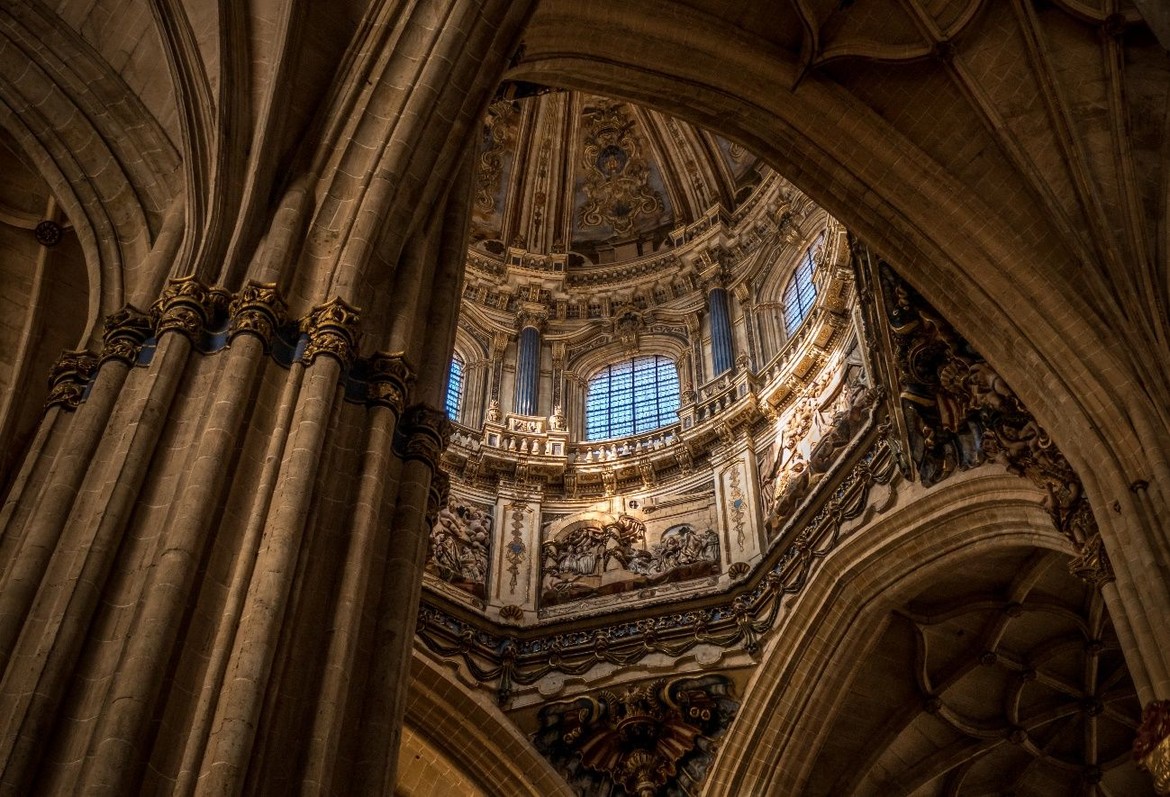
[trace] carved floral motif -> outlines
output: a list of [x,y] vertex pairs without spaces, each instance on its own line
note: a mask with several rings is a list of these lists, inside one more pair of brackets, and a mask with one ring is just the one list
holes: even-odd
[[359,311],[339,297],[334,297],[331,301],[315,306],[302,323],[302,331],[308,335],[308,343],[303,354],[304,365],[311,365],[321,354],[333,357],[345,367],[349,366],[355,358],[358,331]]
[[106,317],[104,324],[102,352],[99,359],[102,364],[112,359],[132,366],[136,362],[140,348],[152,332],[150,317],[145,313],[131,305],[127,305]]
[[259,338],[267,350],[275,333],[284,322],[286,305],[275,284],[250,281],[235,296],[229,306],[229,323],[228,338],[232,339],[242,334],[249,334]]
[[1027,479],[1045,492],[1044,505],[1058,529],[1069,539],[1078,555],[1071,564],[1074,573],[1097,585],[1111,579],[1111,569],[1097,530],[1096,522],[1079,477],[1048,435],[999,374],[905,283],[883,264],[880,275],[885,292],[888,318],[894,337],[903,411],[910,435],[911,454],[922,482],[928,486],[943,480],[957,470],[973,468],[987,461],[1001,462],[1010,471]]
[[416,378],[413,369],[406,360],[402,352],[391,353],[377,352],[368,359],[368,402],[375,405],[385,406],[394,410],[398,416],[402,415],[409,392]]
[[725,676],[713,675],[627,686],[621,691],[606,690],[568,702],[551,703],[539,712],[540,727],[533,740],[536,746],[580,794],[634,795],[638,797],[695,794],[714,758],[717,742],[729,726],[738,709],[731,683]]
[[63,351],[52,367],[49,378],[50,390],[45,408],[57,406],[67,410],[74,410],[81,402],[86,386],[96,369],[98,362],[96,356],[86,350]]
[[435,409],[424,404],[416,404],[406,409],[397,429],[395,448],[398,454],[405,460],[417,460],[425,462],[433,471],[437,469],[438,461],[449,440],[451,429],[451,425],[444,411]]
[[208,287],[192,275],[169,280],[160,297],[150,309],[156,338],[173,331],[182,334],[194,343],[199,343],[209,323],[225,309],[231,296],[225,289]]

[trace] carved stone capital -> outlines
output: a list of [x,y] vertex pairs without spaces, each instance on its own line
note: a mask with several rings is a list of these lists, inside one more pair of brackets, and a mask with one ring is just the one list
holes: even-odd
[[63,351],[52,367],[49,379],[50,391],[46,404],[46,408],[57,406],[70,411],[75,410],[81,401],[87,384],[97,367],[98,359],[94,354],[85,350]]
[[103,333],[103,346],[99,359],[99,363],[113,360],[122,362],[132,366],[137,360],[138,352],[142,345],[152,334],[152,326],[150,318],[146,313],[131,305],[125,306],[105,318]]
[[516,313],[515,328],[520,331],[528,327],[535,328],[538,332],[543,332],[548,320],[548,309],[542,308],[525,307]]
[[219,288],[210,288],[192,276],[169,280],[160,297],[152,307],[151,312],[156,338],[168,332],[179,332],[195,343],[200,340],[208,323],[228,300],[229,294]]
[[275,283],[264,283],[249,281],[233,298],[229,307],[229,315],[230,319],[228,333],[229,340],[245,333],[259,338],[267,351],[277,330],[284,321],[287,307]]
[[302,322],[302,331],[308,335],[308,343],[301,358],[306,366],[311,365],[319,356],[326,355],[333,357],[344,367],[351,365],[356,355],[359,318],[359,310],[351,306],[338,296],[331,300],[313,308],[309,314]]
[[414,371],[401,352],[393,353],[379,352],[369,357],[368,404],[390,407],[401,418],[409,392],[416,378]]
[[398,434],[395,443],[396,452],[404,460],[418,460],[426,463],[432,470],[436,470],[439,459],[449,440],[451,425],[444,412],[424,404],[416,404],[407,408],[398,427]]
[[1098,590],[1106,584],[1115,580],[1112,566],[1099,533],[1095,533],[1082,545],[1080,551],[1069,562],[1069,572],[1089,584]]
[[1170,795],[1170,700],[1157,700],[1149,703],[1144,710],[1142,721],[1133,745],[1133,756],[1139,768],[1150,773],[1153,779],[1156,793],[1160,795]]

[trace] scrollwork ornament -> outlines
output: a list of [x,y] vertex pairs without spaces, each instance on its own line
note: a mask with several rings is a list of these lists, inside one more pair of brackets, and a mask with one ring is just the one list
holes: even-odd
[[401,352],[391,353],[379,352],[369,357],[368,404],[389,407],[401,418],[409,392],[415,381],[415,372]]
[[136,362],[141,345],[151,336],[152,328],[150,317],[146,313],[131,305],[125,306],[105,318],[103,333],[103,345],[98,364],[103,364],[108,361],[117,361],[131,366]]
[[287,307],[275,283],[264,283],[249,280],[230,302],[228,311],[230,319],[228,331],[229,340],[245,334],[252,335],[260,339],[266,352],[276,331],[284,321]]
[[338,296],[328,302],[314,307],[302,323],[302,331],[309,337],[302,358],[306,366],[311,365],[319,356],[326,355],[333,357],[344,367],[350,366],[355,358],[358,332],[359,310],[351,306]]
[[78,407],[84,395],[86,385],[97,368],[98,361],[96,356],[85,350],[63,351],[51,370],[49,380],[50,390],[45,409],[56,406],[72,412]]
[[1153,780],[1156,793],[1160,795],[1170,795],[1170,700],[1157,700],[1148,704],[1143,713],[1143,718],[1133,745],[1133,757],[1139,768],[1150,773]]

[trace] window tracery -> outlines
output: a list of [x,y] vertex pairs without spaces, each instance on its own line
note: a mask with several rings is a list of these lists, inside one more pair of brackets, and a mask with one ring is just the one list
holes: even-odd
[[679,407],[679,381],[677,367],[673,361],[661,354],[636,357],[604,367],[591,378],[588,384],[585,406],[585,440],[598,440],[641,433],[665,426],[676,421]]
[[808,249],[786,285],[783,297],[785,331],[788,336],[793,335],[800,327],[813,307],[816,297],[816,289],[814,281],[815,259],[824,239],[823,232]]
[[464,386],[464,361],[456,354],[452,359],[449,372],[448,384],[445,402],[445,408],[448,419],[458,421],[463,400]]

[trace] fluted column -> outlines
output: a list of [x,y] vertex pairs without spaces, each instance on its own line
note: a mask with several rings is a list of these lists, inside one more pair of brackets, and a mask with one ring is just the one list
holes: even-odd
[[541,348],[541,331],[545,320],[543,315],[536,311],[526,310],[519,314],[517,322],[519,333],[514,410],[518,415],[537,415],[537,406]]
[[711,281],[707,287],[708,308],[712,349],[713,376],[720,376],[734,365],[734,352],[727,291],[719,281]]

